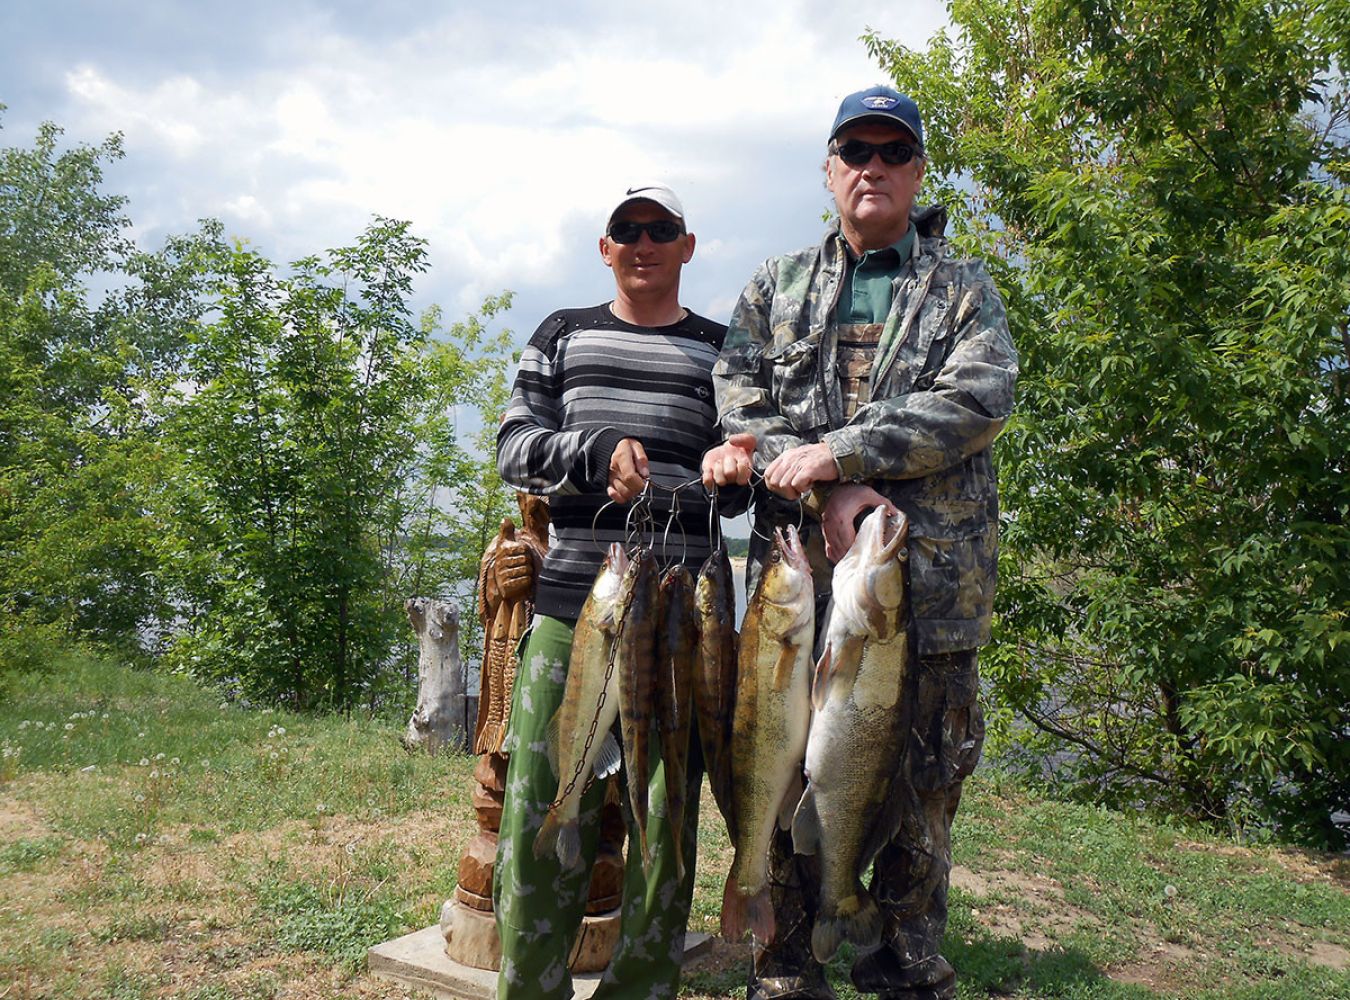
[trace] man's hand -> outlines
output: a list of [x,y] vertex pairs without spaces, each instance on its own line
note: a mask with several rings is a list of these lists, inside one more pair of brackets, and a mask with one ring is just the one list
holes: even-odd
[[726,442],[711,449],[704,456],[702,462],[702,482],[709,489],[734,485],[745,485],[749,483],[752,470],[752,457],[757,445],[755,435],[747,433],[738,433],[730,436]]
[[830,562],[836,563],[848,552],[856,538],[855,521],[860,514],[880,505],[895,513],[897,509],[888,499],[867,485],[861,484],[847,484],[835,488],[821,515],[821,521],[825,544],[825,555]]
[[631,438],[624,438],[617,445],[611,457],[609,469],[609,481],[607,492],[610,499],[618,503],[625,503],[637,496],[643,489],[649,476],[648,460],[644,448],[638,440]]
[[809,491],[816,482],[833,482],[839,478],[838,466],[827,443],[802,445],[789,449],[770,462],[764,473],[765,485],[774,492],[790,500],[796,500]]

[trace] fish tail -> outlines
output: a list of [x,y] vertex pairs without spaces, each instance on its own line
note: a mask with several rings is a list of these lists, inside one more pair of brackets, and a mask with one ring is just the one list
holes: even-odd
[[854,896],[841,902],[832,916],[821,915],[813,926],[811,941],[812,954],[822,965],[831,959],[843,941],[847,940],[863,949],[874,947],[880,942],[883,926],[883,915],[874,898],[859,884]]
[[559,825],[556,843],[556,854],[563,867],[570,869],[581,869],[581,839],[578,819],[574,818]]
[[555,810],[550,809],[534,842],[534,856],[538,859],[543,859],[551,853],[555,855],[560,863],[567,868],[579,868],[581,849],[579,822],[576,817],[566,821],[560,820]]
[[547,812],[542,826],[534,842],[533,852],[536,859],[542,859],[551,853],[556,853],[560,823],[555,809],[550,808]]
[[740,941],[748,929],[759,944],[766,944],[772,941],[777,928],[768,885],[754,893],[746,893],[737,883],[734,865],[732,872],[728,877],[724,893],[721,921],[721,932],[725,940],[734,943]]

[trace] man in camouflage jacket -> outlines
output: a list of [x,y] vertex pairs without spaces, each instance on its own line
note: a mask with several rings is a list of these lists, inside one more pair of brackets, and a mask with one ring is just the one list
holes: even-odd
[[[753,276],[735,309],[714,375],[721,428],[729,441],[704,459],[705,482],[745,481],[752,461],[774,495],[759,493],[747,584],[753,591],[775,523],[799,518],[798,497],[812,513],[804,528],[822,610],[828,600],[831,566],[853,544],[855,517],[877,505],[894,506],[908,515],[911,596],[918,657],[905,691],[911,734],[885,823],[896,833],[876,858],[871,888],[887,917],[880,947],[858,958],[851,974],[857,988],[895,998],[954,998],[955,974],[939,951],[945,928],[951,829],[964,778],[973,770],[982,746],[983,718],[978,702],[977,648],[989,640],[996,571],[997,491],[990,446],[1010,415],[1018,364],[1000,297],[981,261],[956,259],[942,234],[944,211],[911,212],[924,167],[921,119],[912,100],[881,86],[845,98],[831,134],[826,177],[839,213],[820,245],[768,260]],[[774,853],[776,940],[756,947],[749,998],[834,996],[810,950],[815,874],[813,860],[792,855],[790,837],[781,833]]]

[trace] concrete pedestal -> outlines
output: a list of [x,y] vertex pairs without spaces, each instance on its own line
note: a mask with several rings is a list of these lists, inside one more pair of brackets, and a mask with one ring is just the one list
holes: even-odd
[[[368,951],[368,965],[372,974],[426,991],[443,1000],[494,1000],[496,993],[496,971],[472,968],[449,958],[445,950],[445,939],[439,925],[431,926],[373,947]],[[574,995],[579,1000],[590,998],[599,984],[601,972],[573,975]],[[687,934],[685,940],[684,959],[686,963],[708,951],[711,943],[707,934]]]

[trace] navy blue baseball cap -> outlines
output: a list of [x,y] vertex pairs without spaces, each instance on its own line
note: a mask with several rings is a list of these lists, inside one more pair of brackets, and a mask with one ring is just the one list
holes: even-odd
[[918,107],[912,99],[888,87],[880,85],[849,95],[842,101],[829,137],[830,141],[834,140],[842,129],[853,125],[870,122],[898,125],[910,132],[921,148],[923,147],[923,129]]

